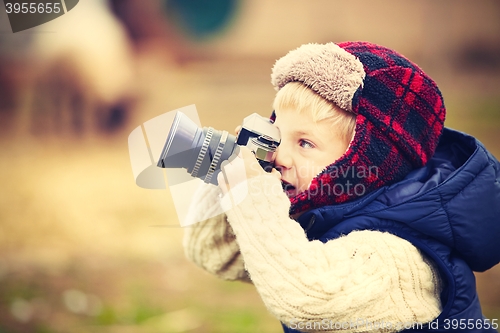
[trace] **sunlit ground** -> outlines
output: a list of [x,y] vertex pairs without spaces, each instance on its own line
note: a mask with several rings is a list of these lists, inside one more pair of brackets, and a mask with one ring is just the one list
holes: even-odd
[[[54,136],[33,137],[22,134],[0,141],[0,332],[117,332],[121,333],[186,332],[226,333],[243,332],[280,332],[280,325],[266,310],[253,286],[241,283],[220,281],[185,260],[181,244],[182,234],[167,190],[143,190],[135,185],[128,156],[127,137],[130,130],[156,115],[193,103],[197,105],[202,125],[231,130],[250,112],[268,114],[274,92],[269,83],[269,71],[273,61],[191,64],[179,69],[164,67],[154,59],[142,63],[138,82],[139,100],[128,128],[120,134],[108,137],[85,135],[80,138],[72,136],[62,138]],[[443,76],[441,85],[449,111],[447,125],[476,135],[498,157],[500,153],[500,96],[486,92],[480,87],[491,82],[478,76],[472,90],[461,76],[458,80]],[[485,313],[489,318],[500,318],[500,266],[478,276],[478,286]]]

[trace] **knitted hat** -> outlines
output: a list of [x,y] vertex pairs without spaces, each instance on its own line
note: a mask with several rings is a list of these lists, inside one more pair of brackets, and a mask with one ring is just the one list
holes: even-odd
[[291,198],[291,215],[326,205],[348,202],[382,187],[402,180],[409,172],[426,164],[434,153],[444,125],[445,109],[443,98],[435,82],[421,70],[418,66],[394,51],[384,47],[366,42],[345,42],[337,44],[306,44],[290,52],[276,62],[272,70],[271,81],[277,91],[290,82],[301,82],[325,99],[356,115],[355,135],[346,153],[315,177],[307,190]]

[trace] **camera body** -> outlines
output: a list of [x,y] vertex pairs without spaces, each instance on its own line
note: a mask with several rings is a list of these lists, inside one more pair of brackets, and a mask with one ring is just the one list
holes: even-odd
[[217,175],[220,171],[220,164],[236,152],[238,146],[246,146],[254,153],[261,166],[269,173],[272,169],[276,150],[280,142],[280,134],[278,129],[270,120],[255,113],[248,116],[244,119],[237,138],[226,131],[218,131],[210,127],[200,128],[181,112],[177,112],[171,127],[157,165],[163,168],[183,168],[194,177],[200,178],[207,183],[217,184]]
[[278,128],[272,124],[270,120],[255,113],[244,118],[240,131],[238,134],[236,143],[241,146],[246,146],[253,152],[260,165],[268,172],[270,172],[274,164],[275,152],[280,142],[280,134]]

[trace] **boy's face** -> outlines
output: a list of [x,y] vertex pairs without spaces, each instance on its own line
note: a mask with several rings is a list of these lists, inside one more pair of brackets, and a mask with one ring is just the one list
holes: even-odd
[[281,179],[284,185],[284,190],[288,197],[292,197],[308,189],[311,181],[327,166],[333,163],[345,153],[348,145],[329,120],[323,120],[318,122],[314,122],[310,113],[306,112],[300,113],[293,109],[288,109],[284,110],[275,110],[276,116],[275,125],[279,128],[281,136],[281,142],[276,152],[275,162],[275,166],[281,173]]

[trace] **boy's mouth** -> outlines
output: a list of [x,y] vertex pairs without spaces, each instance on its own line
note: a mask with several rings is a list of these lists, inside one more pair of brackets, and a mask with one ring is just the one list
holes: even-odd
[[295,187],[291,184],[284,180],[282,180],[282,186],[283,190],[288,197],[291,197],[295,195]]

